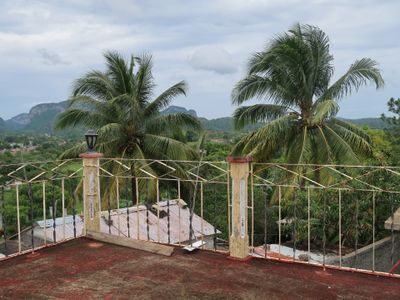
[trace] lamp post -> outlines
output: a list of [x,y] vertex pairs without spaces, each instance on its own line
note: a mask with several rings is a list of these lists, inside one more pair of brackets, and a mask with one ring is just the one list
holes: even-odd
[[85,133],[85,138],[87,145],[88,149],[87,151],[88,153],[92,153],[96,152],[95,149],[96,144],[98,135],[94,130],[90,129]]
[[94,130],[88,130],[85,135],[85,138],[87,146],[87,151],[79,156],[83,159],[83,170],[84,212],[84,233],[86,236],[89,231],[100,231],[100,217],[101,213],[100,198],[100,163],[99,159],[103,156],[101,153],[96,152],[95,148],[98,135]]

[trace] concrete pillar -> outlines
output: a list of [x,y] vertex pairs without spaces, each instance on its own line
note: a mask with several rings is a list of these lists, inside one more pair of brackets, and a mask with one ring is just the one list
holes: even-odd
[[229,243],[230,257],[236,259],[243,260],[249,258],[249,247],[248,224],[248,181],[251,157],[228,157],[227,161],[230,163],[230,174],[232,182],[231,187],[232,192],[231,201],[231,235],[229,238]]
[[86,235],[88,231],[95,231],[100,232],[101,205],[100,204],[100,189],[99,166],[99,160],[102,156],[102,154],[97,152],[92,153],[84,153],[79,156],[83,159],[83,182],[84,222],[84,235]]

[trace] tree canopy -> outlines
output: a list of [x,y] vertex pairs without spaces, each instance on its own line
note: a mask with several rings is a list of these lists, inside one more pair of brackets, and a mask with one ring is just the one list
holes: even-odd
[[[155,82],[152,73],[152,55],[132,56],[127,61],[117,52],[109,51],[104,54],[106,65],[106,71],[93,70],[89,72],[74,82],[68,109],[61,114],[56,123],[57,128],[80,126],[96,129],[99,135],[97,150],[108,156],[112,156],[143,159],[153,158],[162,159],[187,159],[196,155],[191,147],[173,138],[179,130],[188,129],[197,131],[202,128],[197,118],[185,113],[178,113],[163,115],[159,112],[168,106],[177,96],[185,96],[187,91],[187,84],[183,81],[174,84],[159,95],[154,97]],[[81,144],[66,152],[65,156],[75,155],[85,150],[85,145]]]
[[287,162],[296,164],[309,163],[355,163],[363,156],[370,155],[372,151],[369,136],[362,130],[351,124],[336,118],[339,108],[339,100],[356,92],[361,87],[371,82],[377,88],[381,88],[384,84],[377,62],[369,58],[363,58],[355,61],[344,74],[332,83],[332,78],[334,73],[333,58],[329,48],[329,37],[318,27],[297,24],[286,33],[276,36],[263,51],[253,54],[250,59],[246,76],[235,85],[232,94],[232,104],[241,105],[250,99],[258,99],[266,103],[238,107],[234,113],[235,125],[238,130],[247,124],[265,122],[264,126],[243,137],[234,147],[234,152],[253,156],[257,161],[267,161],[283,154]]

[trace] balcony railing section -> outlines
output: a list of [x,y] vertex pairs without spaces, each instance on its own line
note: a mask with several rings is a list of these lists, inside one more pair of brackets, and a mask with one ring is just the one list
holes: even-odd
[[251,167],[251,187],[250,206],[256,208],[250,210],[251,243],[250,248],[253,255],[266,258],[305,263],[344,269],[362,270],[374,273],[400,273],[397,268],[400,258],[399,216],[400,200],[400,168],[385,166],[323,165],[302,165],[271,163],[254,163]]
[[0,259],[35,251],[41,248],[63,242],[82,235],[83,221],[81,217],[82,203],[82,198],[80,194],[80,187],[82,180],[82,159],[35,162],[29,162],[17,164],[0,165]]
[[194,246],[205,249],[228,251],[229,227],[229,171],[227,162],[191,161],[114,159],[100,159],[101,197],[101,231],[115,235],[173,245]]
[[[90,165],[90,157],[86,164],[80,159],[40,162],[30,162],[12,165],[0,165],[0,260],[72,239],[86,234],[87,218],[93,218],[87,210],[91,208],[84,200],[89,196],[98,201],[98,213],[99,229],[102,233],[127,238],[158,243],[218,251],[241,253],[255,257],[316,265],[325,268],[335,268],[395,276],[399,275],[400,255],[400,167],[386,166],[325,165],[270,163],[253,163],[248,158],[225,161],[188,161],[145,159],[103,158],[98,156],[95,165]],[[85,179],[97,184],[98,191],[85,192]],[[95,169],[94,175],[96,179],[84,177],[84,167]]]

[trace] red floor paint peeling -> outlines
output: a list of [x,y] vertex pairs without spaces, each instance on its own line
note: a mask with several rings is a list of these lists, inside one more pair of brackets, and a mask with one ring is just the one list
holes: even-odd
[[25,255],[0,262],[0,299],[39,299],[46,298],[69,299],[129,299],[137,297],[156,299],[185,299],[189,298],[228,299],[334,299],[338,298],[351,299],[400,299],[400,279],[374,276],[335,270],[323,270],[318,267],[255,259],[245,263],[229,260],[225,254],[201,251],[189,255],[177,248],[171,257],[165,257],[127,248],[97,242],[81,238],[56,246],[40,250],[38,255]]

